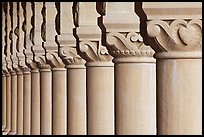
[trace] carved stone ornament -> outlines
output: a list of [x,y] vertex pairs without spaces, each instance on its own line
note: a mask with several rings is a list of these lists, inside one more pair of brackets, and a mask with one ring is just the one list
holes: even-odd
[[79,43],[79,48],[82,54],[82,58],[84,58],[87,62],[102,61],[110,61],[112,58],[109,54],[107,49],[103,46],[101,45],[99,41],[85,41],[85,40]]
[[[181,56],[185,57],[189,56],[197,58],[197,57],[201,56],[202,44],[202,21],[198,19],[193,19],[189,21],[187,20],[178,19],[171,21],[155,20],[149,21],[147,25],[147,31],[148,35],[153,39],[149,39],[149,43],[150,43],[157,53],[157,54],[162,53],[168,52],[169,56]],[[197,52],[199,54],[194,54]]]
[[63,60],[65,64],[70,65],[80,65],[85,64],[85,60],[82,59],[77,53],[76,47],[75,45],[71,46],[71,45],[68,47],[61,47],[59,52],[60,54],[60,56]]
[[138,57],[143,56],[152,57],[154,53],[154,51],[150,48],[152,47],[146,46],[143,42],[143,40],[139,33],[135,32],[110,32],[106,34],[107,46],[108,49],[110,54],[114,57],[116,58],[125,57]]

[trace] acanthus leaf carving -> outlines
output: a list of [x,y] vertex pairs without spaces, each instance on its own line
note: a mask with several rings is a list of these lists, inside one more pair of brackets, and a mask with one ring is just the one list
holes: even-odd
[[108,52],[108,51],[104,46],[103,47],[99,41],[88,41],[84,40],[79,43],[79,48],[82,54],[81,56],[88,62],[101,61],[108,61],[112,60],[112,58]]
[[53,53],[47,52],[46,55],[47,62],[51,67],[56,68],[56,67],[59,68],[63,68],[65,66],[63,62],[59,56],[58,57],[58,53],[55,53],[51,52]]
[[68,65],[80,65],[85,64],[85,62],[77,53],[76,46],[70,46],[68,47],[60,47],[59,52],[60,56],[65,64]]
[[153,39],[154,45],[153,43],[152,46],[157,52],[167,52],[171,51],[175,52],[192,51],[199,51],[201,50],[202,42],[202,21],[198,19],[193,19],[189,21],[180,19],[175,19],[177,20],[169,21],[169,22],[161,20],[152,20],[148,22],[147,28],[147,32],[150,38],[152,38],[152,39],[148,39],[152,42]]
[[106,35],[107,45],[107,49],[108,49],[110,54],[116,58],[125,57],[143,56],[152,57],[154,53],[153,49],[150,48],[152,47],[146,46],[143,42],[143,40],[139,33],[133,32],[108,32]]
[[50,69],[51,68],[49,64],[46,63],[45,56],[37,55],[33,57],[35,58],[34,59],[38,67],[38,68],[43,69]]

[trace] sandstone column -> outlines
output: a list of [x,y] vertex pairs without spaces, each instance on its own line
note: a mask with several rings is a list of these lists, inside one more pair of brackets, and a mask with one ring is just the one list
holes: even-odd
[[21,135],[23,134],[23,74],[18,62],[19,60],[17,56],[17,52],[19,37],[18,29],[19,29],[17,14],[17,2],[16,2],[12,4],[13,6],[13,17],[12,15],[13,21],[13,32],[11,36],[12,40],[12,45],[11,50],[12,52],[11,57],[13,70],[14,70],[16,74],[12,77],[12,111],[11,132],[8,134],[12,135],[16,135],[14,134]]
[[6,65],[6,61],[5,48],[7,46],[6,43],[7,45],[6,41],[7,43],[6,36],[6,21],[5,23],[6,19],[6,3],[3,3],[2,6],[2,133],[6,127],[6,75],[8,72]]
[[33,135],[40,135],[40,79],[39,70],[36,63],[34,62],[33,57],[34,55],[32,50],[34,42],[34,20],[33,22],[34,14],[32,8],[34,5],[34,3],[28,2],[27,2],[25,6],[26,10],[26,35],[25,48],[24,52],[26,57],[26,63],[31,70],[31,96],[30,94],[31,100],[31,107],[30,111],[31,115],[30,122],[30,134]]
[[103,19],[103,23],[106,29],[106,36],[107,48],[110,54],[114,57],[113,61],[115,64],[114,68],[115,80],[115,113],[116,135],[130,135],[134,134],[137,135],[141,134],[156,135],[156,88],[155,59],[152,58],[154,51],[150,47],[145,45],[142,38],[140,34],[140,23],[139,18],[134,12],[134,2],[127,3],[117,2],[106,2],[106,14]]
[[202,50],[202,13],[202,4],[198,2],[192,3],[159,3],[157,4],[149,2],[143,4],[143,8],[147,16],[147,27],[148,41],[151,46],[156,52],[154,56],[157,60],[157,108],[157,129],[159,135],[185,135],[202,134],[202,75]]
[[[12,39],[12,44],[10,48],[12,52],[10,56],[11,56],[12,64],[11,81],[11,130],[8,135],[14,135],[16,134],[17,118],[17,76],[16,74],[18,71],[15,66],[16,64],[16,54],[15,56],[16,52],[15,52],[16,47],[16,43],[17,37],[14,36],[15,29],[17,26],[16,20],[15,19],[17,19],[17,16],[16,17],[16,18],[12,20],[14,20],[12,26],[11,24],[12,30],[12,34],[10,36],[11,41]],[[15,4],[13,2],[12,6],[12,10],[13,16],[15,16],[16,14],[15,13],[17,8]]]
[[7,30],[6,33],[7,33],[6,36],[6,65],[8,72],[6,75],[6,127],[3,134],[8,134],[11,130],[11,73],[13,72],[11,56],[11,52],[10,50],[12,42],[12,36],[11,38],[12,32],[11,16],[12,11],[12,7],[11,3],[7,2],[6,5],[6,21],[7,19],[6,30]]
[[113,64],[111,61],[112,57],[108,53],[105,47],[101,43],[101,34],[100,29],[97,25],[97,19],[98,15],[96,11],[96,3],[89,2],[85,3],[81,2],[76,8],[80,10],[75,12],[75,18],[77,21],[77,15],[78,17],[78,24],[79,27],[76,28],[76,32],[79,39],[79,48],[82,59],[83,57],[87,61],[86,66],[86,82],[87,88],[86,86],[87,98],[87,135],[99,134],[97,135],[107,134],[114,135],[114,95]]
[[11,120],[11,133],[10,131],[9,135],[15,135],[17,130],[17,93],[18,95],[17,86],[17,75],[18,71],[21,71],[18,66],[18,60],[16,54],[17,37],[15,34],[16,34],[16,30],[18,26],[17,23],[17,4],[16,2],[12,4],[12,15],[13,21],[12,28],[13,32],[11,36],[12,40],[12,45],[11,49],[12,53],[11,56],[13,71],[11,78],[11,92],[12,98],[11,96],[12,102],[11,111],[12,115]]
[[59,14],[57,11],[57,3],[53,2],[47,2],[45,3],[46,13],[46,18],[45,16],[46,22],[46,40],[43,46],[44,46],[46,53],[46,59],[52,68],[52,94],[53,92],[52,99],[53,100],[52,105],[52,133],[54,135],[66,135],[67,133],[67,76],[66,78],[67,73],[65,67],[64,69],[64,64],[62,60],[59,56],[57,43],[55,42],[55,38],[57,34],[57,32],[59,32],[57,27],[58,23],[58,19]]
[[17,74],[17,135],[23,135],[23,75],[22,71],[18,71]]
[[86,127],[86,69],[84,65],[85,61],[77,54],[76,41],[75,37],[73,35],[74,22],[73,19],[72,10],[73,2],[65,3],[61,2],[60,5],[60,35],[58,35],[58,41],[60,44],[59,54],[67,68],[67,98],[68,96],[67,103],[67,118],[68,116],[67,125],[67,134],[70,135],[86,135],[87,132]]
[[31,108],[31,75],[30,70],[26,64],[26,58],[23,51],[24,51],[25,47],[24,43],[25,31],[25,23],[26,19],[24,15],[25,15],[25,3],[21,2],[19,2],[17,6],[18,6],[18,10],[19,28],[19,37],[18,41],[17,50],[18,50],[17,55],[19,63],[19,65],[23,72],[23,134],[25,135],[29,135],[30,133],[30,126]]
[[[46,63],[45,55],[45,51],[43,47],[43,46],[45,39],[45,10],[44,3],[42,2],[35,2],[34,5],[35,10],[34,23],[34,45],[32,49],[33,49],[34,55],[34,61],[36,62],[37,66],[40,70],[39,69],[40,73],[40,134],[45,135],[51,135],[52,133],[52,103],[51,105],[52,99],[52,82],[51,84],[52,77],[50,67],[50,65]],[[39,99],[37,94],[39,93],[37,91],[36,96],[36,100],[38,100]],[[38,72],[36,72],[36,79],[38,79]],[[36,108],[37,110],[37,106],[35,106]],[[39,118],[38,116],[35,118]],[[32,82],[34,82],[33,79]],[[37,87],[36,87],[37,89],[39,88]]]

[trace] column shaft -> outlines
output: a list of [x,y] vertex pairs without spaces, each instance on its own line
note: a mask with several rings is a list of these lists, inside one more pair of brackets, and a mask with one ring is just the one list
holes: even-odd
[[86,135],[87,133],[87,126],[86,117],[87,119],[86,110],[86,70],[84,64],[80,69],[80,65],[78,65],[79,68],[70,67],[67,69],[67,73],[68,83],[67,82],[68,88],[68,135]]
[[40,101],[41,106],[40,107],[40,131],[41,129],[40,134],[43,135],[51,135],[52,133],[52,77],[51,70],[49,69],[40,69],[40,90],[41,94]]
[[8,134],[10,132],[11,128],[11,78],[10,74],[6,76],[6,127],[4,131],[5,134]]
[[116,104],[116,134],[133,134],[142,135],[147,134],[152,135],[156,134],[156,83],[155,78],[156,80],[156,73],[155,75],[156,70],[155,63],[141,63],[115,63],[115,94]]
[[11,116],[12,114],[11,119],[11,132],[8,134],[13,135],[17,134],[16,133],[17,119],[17,77],[16,73],[15,73],[11,75]]
[[23,135],[23,77],[22,73],[18,73],[20,74],[17,74],[17,135]]
[[166,60],[157,60],[157,79],[158,83],[157,87],[157,96],[160,98],[157,98],[157,105],[158,115],[157,120],[158,130],[158,134],[162,135],[163,134],[167,135],[170,134],[178,134],[176,135],[185,134],[187,135],[192,134],[202,134],[202,68],[201,63],[202,65],[202,59],[170,59]]
[[23,104],[23,134],[26,135],[30,135],[31,123],[30,124],[31,120],[31,73],[29,72],[25,72],[23,76],[23,101],[24,99]]
[[67,77],[66,69],[64,68],[53,68],[52,71],[52,76],[53,82],[52,80],[53,92],[53,122],[52,131],[53,135],[66,135],[67,133],[67,80],[66,75]]
[[87,78],[87,99],[88,109],[87,107],[88,113],[88,135],[94,135],[92,134],[99,135],[108,134],[113,135],[114,133],[114,74],[114,70],[112,66],[107,66],[107,68],[104,64],[104,66],[87,66],[87,72],[86,70]]
[[6,127],[6,84],[7,86],[6,81],[6,76],[4,75],[2,75],[2,132]]
[[32,70],[31,73],[31,135],[40,135],[40,74],[38,70]]

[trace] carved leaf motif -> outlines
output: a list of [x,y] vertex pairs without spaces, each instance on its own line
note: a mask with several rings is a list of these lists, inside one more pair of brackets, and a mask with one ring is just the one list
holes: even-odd
[[77,53],[76,48],[75,46],[71,47],[73,46],[69,46],[69,48],[60,48],[59,54],[60,52],[60,57],[63,59],[64,63],[68,65],[79,64],[84,64],[85,62]]
[[201,20],[195,19],[192,20],[188,22],[184,20],[179,19],[177,19],[170,23],[170,26],[167,22],[160,20],[156,20],[150,21],[147,27],[147,31],[149,36],[152,37],[155,43],[155,45],[157,45],[158,46],[154,48],[161,50],[159,51],[182,51],[184,50],[186,51],[195,50],[200,50],[202,43],[201,45],[202,37],[201,39],[202,33]]
[[[117,57],[130,56],[150,56],[148,55],[152,56],[154,52],[151,48],[143,44],[143,40],[139,33],[133,32],[120,33],[118,32],[112,32],[107,34],[107,47],[111,55],[117,58]],[[145,47],[147,48],[144,48]]]
[[82,41],[81,43],[80,41],[79,47],[80,51],[84,54],[83,55],[82,57],[88,62],[97,61],[110,61],[112,58],[109,54],[106,48],[101,46],[100,43],[97,41]]
[[46,53],[46,58],[48,62],[51,66],[51,67],[55,68],[56,67],[60,68],[65,66],[64,65],[60,57],[58,57],[58,53]]

